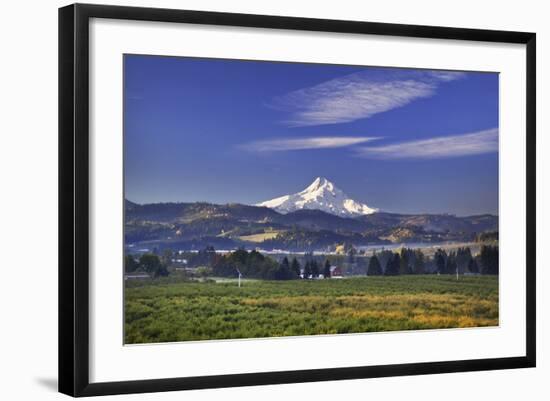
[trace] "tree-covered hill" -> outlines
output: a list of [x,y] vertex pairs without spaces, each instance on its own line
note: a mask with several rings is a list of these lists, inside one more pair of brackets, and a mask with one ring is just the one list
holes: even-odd
[[489,215],[462,217],[445,214],[437,215],[433,214],[407,215],[380,212],[354,218],[337,216],[318,210],[299,210],[284,215],[268,208],[238,204],[227,204],[221,205],[202,202],[190,203],[160,203],[140,205],[127,200],[125,204],[125,239],[127,244],[149,243],[159,247],[170,246],[201,246],[207,241],[218,247],[260,247],[264,249],[313,250],[326,248],[336,244],[345,242],[359,245],[379,243],[433,242],[474,240],[481,233],[498,231],[498,217]]

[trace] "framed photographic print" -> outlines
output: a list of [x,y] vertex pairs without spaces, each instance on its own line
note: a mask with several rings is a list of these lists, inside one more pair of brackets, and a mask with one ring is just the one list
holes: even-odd
[[77,4],[59,9],[59,390],[65,394],[82,396],[533,367],[535,362],[535,33],[530,33],[207,12]]

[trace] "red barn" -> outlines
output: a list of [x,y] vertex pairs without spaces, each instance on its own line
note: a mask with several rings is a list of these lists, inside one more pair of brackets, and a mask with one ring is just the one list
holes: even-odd
[[342,278],[343,276],[343,272],[340,266],[332,266],[330,267],[331,277],[334,278]]

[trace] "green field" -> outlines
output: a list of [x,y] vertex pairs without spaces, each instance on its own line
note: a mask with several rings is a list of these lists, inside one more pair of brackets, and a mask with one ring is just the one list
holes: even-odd
[[240,289],[235,282],[180,282],[158,280],[128,283],[125,292],[125,344],[181,341],[348,333],[422,329],[495,326],[499,324],[498,295],[498,276],[461,276],[459,280],[449,275],[407,275],[391,277],[368,277],[322,280],[262,281],[245,281]]
[[276,238],[281,232],[282,231],[273,231],[269,232],[266,232],[257,234],[241,236],[237,238],[241,239],[239,240],[257,243],[260,243],[270,239]]

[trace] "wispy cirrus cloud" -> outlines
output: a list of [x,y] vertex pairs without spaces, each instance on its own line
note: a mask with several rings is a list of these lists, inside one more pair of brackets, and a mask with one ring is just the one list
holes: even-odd
[[463,72],[443,71],[389,71],[385,69],[374,69],[368,71],[352,74],[330,80],[311,87],[298,90],[277,98],[271,103],[271,107],[291,113],[286,123],[291,126],[312,126],[350,122],[371,117],[376,114],[388,111],[405,105],[417,99],[433,96],[440,84],[465,77]]
[[494,128],[486,130],[470,133],[460,135],[437,137],[421,140],[402,142],[383,146],[369,147],[361,147],[357,149],[357,154],[362,157],[377,159],[428,159],[447,158],[471,155],[490,153],[498,151],[498,128]]
[[239,147],[245,150],[259,152],[288,151],[310,149],[337,148],[350,146],[359,144],[378,139],[380,139],[375,137],[311,137],[307,138],[279,138],[270,140],[256,141],[240,145]]

